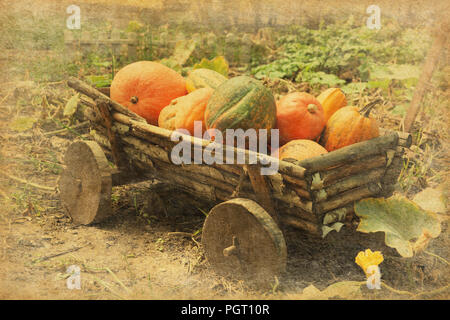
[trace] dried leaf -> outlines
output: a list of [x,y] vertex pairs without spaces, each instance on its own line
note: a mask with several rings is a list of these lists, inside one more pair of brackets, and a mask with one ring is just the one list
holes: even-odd
[[414,253],[426,247],[430,239],[439,236],[441,229],[439,221],[436,214],[432,212],[423,210],[413,202],[402,196],[397,195],[387,199],[381,198],[370,198],[359,201],[355,203],[355,212],[360,218],[360,222],[356,231],[367,233],[372,232],[385,232],[385,244],[396,249],[401,256],[406,257],[412,257]]
[[21,117],[16,119],[9,125],[12,130],[20,132],[23,132],[32,128],[37,119],[29,117]]
[[437,213],[446,213],[446,207],[443,199],[443,195],[442,190],[430,188],[427,188],[415,195],[413,199],[414,202],[419,205],[422,209],[430,211]]
[[340,222],[336,222],[330,226],[325,226],[327,225],[322,226],[322,238],[326,238],[324,237],[330,232],[334,230],[338,233],[344,224]]
[[343,281],[332,284],[322,291],[318,290],[313,284],[305,288],[299,298],[299,299],[304,300],[326,300],[332,298],[350,299],[354,299],[360,296],[361,294],[360,288],[362,283],[355,281]]
[[63,115],[67,117],[70,117],[76,112],[79,100],[79,93],[76,94],[70,98],[66,104],[65,109],[64,107]]

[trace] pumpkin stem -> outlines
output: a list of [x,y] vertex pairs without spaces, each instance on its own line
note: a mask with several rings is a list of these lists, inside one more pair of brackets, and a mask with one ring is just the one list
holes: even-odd
[[131,103],[136,104],[138,101],[138,97],[136,96],[132,96],[130,100]]
[[369,115],[373,107],[378,104],[382,101],[381,99],[377,99],[369,103],[360,110],[360,114],[361,114],[365,117],[369,117]]
[[308,112],[313,113],[315,113],[317,110],[317,106],[314,104],[309,104],[307,107]]

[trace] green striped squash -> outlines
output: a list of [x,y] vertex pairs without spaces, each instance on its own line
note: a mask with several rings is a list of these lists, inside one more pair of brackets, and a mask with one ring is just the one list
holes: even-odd
[[208,88],[216,89],[220,85],[228,79],[221,74],[213,70],[202,68],[196,69],[190,72],[186,79],[186,88],[189,93],[197,89],[204,88]]
[[215,90],[208,102],[205,112],[205,122],[207,129],[216,129],[225,134],[225,129],[241,129],[246,130],[251,128],[256,129],[271,129],[275,127],[276,121],[276,103],[271,91],[258,81],[252,78],[245,76],[238,76],[226,81]]

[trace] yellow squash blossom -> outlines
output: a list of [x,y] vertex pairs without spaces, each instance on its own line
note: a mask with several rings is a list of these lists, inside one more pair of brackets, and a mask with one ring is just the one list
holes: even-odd
[[356,264],[357,264],[362,268],[366,275],[366,276],[370,276],[370,274],[368,274],[367,270],[369,266],[378,266],[384,260],[383,256],[380,251],[377,251],[373,252],[369,249],[367,249],[364,251],[359,252],[355,259]]

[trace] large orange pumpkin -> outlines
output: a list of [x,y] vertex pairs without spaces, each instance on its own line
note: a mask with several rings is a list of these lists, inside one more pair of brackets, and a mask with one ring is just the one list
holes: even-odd
[[183,129],[187,129],[193,136],[194,132],[194,121],[202,121],[202,130],[204,131],[206,127],[204,120],[204,115],[207,103],[214,90],[210,88],[200,88],[184,96],[179,97],[171,101],[169,105],[163,108],[159,116],[158,123],[159,126],[170,130]]
[[379,128],[376,119],[369,118],[370,109],[375,105],[372,104],[365,107],[360,111],[357,107],[351,106],[344,107],[336,111],[331,117],[327,123],[323,134],[320,140],[320,144],[326,148],[329,152],[355,143],[371,139],[379,136]]
[[321,155],[322,154],[326,154],[327,150],[317,143],[311,140],[301,139],[293,140],[284,145],[279,149],[272,154],[272,156],[277,157],[281,160],[291,158],[289,159],[294,159],[299,161]]
[[149,124],[157,125],[160,111],[174,99],[187,94],[185,79],[175,71],[159,63],[148,61],[140,61],[128,65],[121,69],[115,76],[111,84],[110,93],[111,99],[125,106],[137,114],[146,119]]
[[279,130],[280,139],[280,143],[284,144],[292,140],[301,139],[306,139],[315,140],[321,133],[325,125],[324,111],[318,100],[313,96],[304,92],[293,92],[281,98],[277,103],[277,126]]

